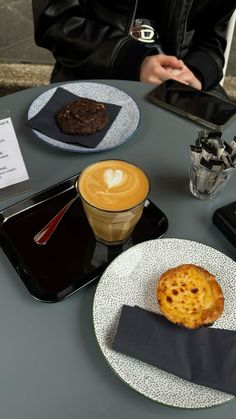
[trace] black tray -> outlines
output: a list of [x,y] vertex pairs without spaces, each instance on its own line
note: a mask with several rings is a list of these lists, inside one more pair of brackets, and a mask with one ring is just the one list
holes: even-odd
[[168,229],[168,220],[164,213],[149,200],[146,201],[143,214],[135,229],[131,238],[122,245],[109,247],[96,241],[84,213],[80,199],[76,200],[66,214],[47,244],[43,246],[35,244],[33,240],[34,235],[76,194],[74,184],[78,176],[78,174],[42,192],[5,209],[0,212],[0,239],[2,248],[32,296],[39,300],[46,302],[57,302],[62,300],[100,276],[108,264],[120,253],[133,245],[143,241],[163,236]]

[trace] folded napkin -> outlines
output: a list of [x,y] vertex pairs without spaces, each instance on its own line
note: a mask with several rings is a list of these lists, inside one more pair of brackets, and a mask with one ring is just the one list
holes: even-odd
[[236,332],[227,330],[204,327],[195,330],[191,330],[177,326],[170,322],[162,316],[152,312],[147,311],[138,307],[123,306],[116,335],[113,342],[112,348],[116,351],[120,352],[148,363],[191,382],[209,387],[229,393],[236,394]]
[[33,117],[27,121],[26,125],[58,141],[71,144],[77,144],[89,148],[95,148],[102,140],[117,116],[122,106],[106,103],[107,109],[109,116],[109,122],[102,130],[92,134],[84,136],[80,135],[63,134],[58,125],[55,116],[58,110],[67,104],[80,98],[78,96],[64,89],[59,87],[44,107]]

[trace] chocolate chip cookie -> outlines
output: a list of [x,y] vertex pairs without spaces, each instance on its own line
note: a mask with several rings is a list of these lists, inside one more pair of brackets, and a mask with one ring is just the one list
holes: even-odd
[[107,110],[106,104],[85,98],[80,98],[77,100],[69,103],[57,112],[56,117],[57,122],[62,132],[66,134],[89,135],[101,130],[106,126],[109,121],[109,116]]

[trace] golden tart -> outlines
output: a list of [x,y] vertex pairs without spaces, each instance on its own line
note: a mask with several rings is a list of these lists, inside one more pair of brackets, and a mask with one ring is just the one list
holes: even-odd
[[161,312],[167,319],[176,324],[187,328],[194,329],[203,326],[210,325],[222,315],[224,307],[224,297],[221,288],[214,275],[210,273],[205,269],[199,266],[192,264],[184,264],[171,269],[162,274],[157,284],[156,292]]

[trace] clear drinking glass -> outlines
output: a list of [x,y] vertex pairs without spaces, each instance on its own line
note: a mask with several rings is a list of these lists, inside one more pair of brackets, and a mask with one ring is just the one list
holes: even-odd
[[234,168],[231,168],[219,171],[220,170],[212,170],[205,167],[191,159],[190,166],[190,190],[194,197],[203,200],[209,200],[213,199],[217,195],[227,182],[231,176]]
[[107,245],[118,245],[124,243],[131,235],[135,227],[142,215],[145,202],[149,192],[149,180],[143,171],[137,166],[126,161],[113,159],[115,160],[106,160],[95,162],[83,170],[79,177],[77,188],[82,201],[83,207],[89,223],[97,240]]

